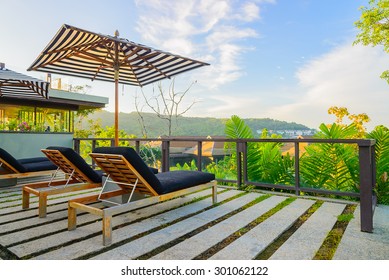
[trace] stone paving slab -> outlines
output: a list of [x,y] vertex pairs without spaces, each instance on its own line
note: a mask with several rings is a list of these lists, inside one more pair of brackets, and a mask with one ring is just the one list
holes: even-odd
[[92,258],[93,259],[113,260],[134,259],[159,247],[194,230],[245,205],[261,195],[260,194],[252,193],[248,193],[248,194],[216,207],[167,227],[156,232],[151,233],[146,236],[103,253]]
[[[25,210],[21,209],[21,204],[16,207],[1,209],[0,214],[8,214],[0,219],[2,224],[23,219],[28,219],[38,217],[38,212],[37,203],[32,203],[30,208]],[[62,216],[66,215],[67,216],[68,200],[72,198],[78,198],[92,195],[98,192],[93,192],[91,193],[81,194],[75,193],[73,196],[65,198],[61,198],[57,200],[50,201],[48,204],[48,212],[46,218],[42,218],[36,223],[45,223],[47,219],[51,219],[51,215],[55,217],[58,211],[64,211]],[[0,228],[0,233],[8,231],[8,229],[2,225]],[[56,204],[52,205],[55,201]]]
[[219,260],[246,260],[253,259],[267,247],[284,232],[291,227],[293,223],[313,205],[316,201],[303,199],[298,199],[293,202],[273,215],[269,218],[261,223],[238,239],[212,256],[210,259]]
[[[30,208],[25,210],[22,209],[22,203],[21,199],[7,203],[0,203],[0,214],[22,213],[27,211],[31,211],[35,210],[36,216],[38,213],[38,201],[35,196],[34,200],[32,195],[31,197],[30,204]],[[70,194],[55,195],[49,197],[47,205],[48,209],[48,215],[50,211],[52,211],[50,207],[52,207],[59,203],[67,203],[68,200],[74,198],[87,196],[97,194],[99,193],[99,189],[94,190],[86,190],[74,192]],[[67,204],[64,206],[67,207]]]
[[[101,219],[97,216],[88,214],[82,216],[90,216],[97,220],[95,223],[79,226],[73,231],[67,231],[67,219],[63,224],[64,231],[45,237],[43,242],[39,239],[35,240],[7,248],[12,252],[21,257],[36,253],[37,252],[60,246],[66,243],[90,236],[96,244],[82,245],[88,242],[89,239],[73,243],[79,247],[75,249],[77,252],[84,247],[86,248],[81,252],[93,252],[93,248],[99,248],[102,241],[101,231],[102,227]],[[188,196],[186,199],[180,200],[179,199],[168,201],[170,203],[164,204],[159,204],[146,208],[142,209],[139,211],[135,210],[129,213],[124,213],[120,215],[116,216],[112,219],[113,227],[117,225],[141,218],[144,215],[150,215],[158,213],[158,211],[166,211],[173,205],[178,206],[193,199],[196,196]],[[49,252],[49,254],[57,254],[59,259],[63,259],[63,256],[72,254],[72,250],[69,250],[66,255],[62,252]],[[113,241],[115,238],[116,230],[113,230]],[[96,234],[95,238],[92,237]]]
[[303,225],[270,257],[270,260],[312,260],[329,232],[337,221],[337,217],[343,212],[345,205],[325,202],[321,205]]
[[[198,197],[211,194],[210,190],[179,198],[118,215],[113,218],[113,245],[106,247],[102,246],[101,221],[97,216],[79,212],[77,230],[67,232],[67,200],[74,195],[78,197],[91,194],[72,193],[70,197],[52,196],[49,202],[49,215],[44,219],[37,218],[37,203],[32,201],[30,210],[21,210],[21,188],[0,188],[0,241],[1,259],[10,259],[10,252],[16,253],[16,256],[37,259],[74,259],[78,258],[115,259],[136,258],[168,242],[173,241],[187,233],[223,215],[215,207],[204,212],[203,218],[199,220],[200,212],[211,205],[211,198],[193,202]],[[212,259],[252,259],[294,223],[315,201],[303,198],[298,199],[279,211],[214,255]],[[389,206],[378,205],[374,217],[374,230],[373,234],[360,232],[360,218],[359,207],[355,212],[355,218],[349,223],[333,259],[354,259],[389,260]],[[251,214],[240,212],[225,220],[220,222],[182,242],[178,240],[174,249],[181,248],[190,259],[199,252],[204,252],[204,248],[211,247],[223,237],[233,232],[236,228],[252,219]],[[218,195],[218,200],[222,201],[243,192],[231,189]],[[237,208],[230,206],[253,192],[219,206],[228,207],[230,212]],[[345,202],[330,201],[334,205],[344,205]],[[259,203],[271,201],[269,198]],[[322,220],[317,227],[322,227]],[[317,234],[312,230],[311,235]],[[184,244],[191,244],[187,248]],[[104,254],[111,254],[109,258]],[[276,197],[282,195],[272,194]],[[218,230],[221,234],[217,237]],[[208,238],[209,244],[205,244]],[[192,204],[183,205],[188,202]]]
[[338,260],[389,260],[389,206],[385,205],[378,205],[375,209],[373,224],[373,233],[360,232],[360,208],[358,206],[355,212],[355,218],[351,220],[342,238],[341,242],[336,251],[333,259]]
[[[67,211],[61,211],[48,216],[44,219],[38,217],[32,218],[25,220],[19,221],[1,226],[3,227],[11,225],[13,227],[6,227],[9,229],[13,229],[14,231],[7,234],[1,235],[2,245],[9,247],[15,246],[13,244],[27,241],[29,239],[42,237],[44,235],[55,233],[55,232],[67,230]],[[78,224],[80,225],[88,223],[100,220],[97,216],[87,215],[80,215],[78,218]],[[19,225],[20,229],[15,232],[15,231]]]
[[[155,214],[158,214],[147,219],[113,230],[113,235],[112,246],[136,235],[181,218],[195,211],[199,211],[211,205],[213,200],[209,198],[179,208],[164,212],[172,208],[177,207],[198,197],[198,193],[186,196],[182,198],[169,201],[138,210],[132,211],[130,213],[124,214],[114,217],[113,221],[118,224],[145,217]],[[99,223],[78,228],[76,230],[64,233],[56,237],[67,238],[67,235],[71,235],[78,231],[81,236],[87,227],[90,232],[90,227],[94,227],[94,231],[99,235],[47,253],[38,256],[33,259],[73,259],[81,257],[87,254],[108,248],[102,245],[101,222]],[[218,198],[219,202],[232,197],[240,192],[232,190],[219,194]],[[206,194],[212,193],[208,190]],[[55,240],[50,241],[55,243]]]
[[286,199],[286,197],[273,196],[251,207],[204,231],[174,246],[151,258],[151,259],[170,260],[178,259],[183,260],[187,260],[192,259],[224,239],[241,228],[245,226],[268,211],[273,208]]

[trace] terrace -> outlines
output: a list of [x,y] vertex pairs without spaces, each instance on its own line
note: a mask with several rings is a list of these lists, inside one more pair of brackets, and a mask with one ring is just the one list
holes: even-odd
[[[49,215],[43,219],[37,217],[37,201],[33,201],[29,210],[21,210],[21,187],[25,181],[19,181],[17,187],[2,188],[0,192],[0,258],[7,259],[206,259],[389,259],[389,206],[375,205],[374,187],[375,181],[374,140],[255,139],[160,138],[156,139],[120,139],[120,145],[132,145],[139,153],[146,144],[153,143],[161,155],[157,165],[162,173],[172,168],[173,147],[176,142],[196,142],[197,152],[194,156],[195,168],[203,171],[205,159],[212,160],[209,155],[203,155],[204,147],[211,141],[233,143],[233,149],[226,150],[226,156],[236,155],[235,178],[217,178],[219,185],[218,203],[212,206],[210,189],[160,203],[146,203],[137,209],[116,215],[113,219],[113,238],[111,246],[103,246],[99,218],[86,213],[78,213],[78,228],[73,231],[67,231],[67,202],[70,198],[86,196],[97,191],[74,192],[66,196],[53,196],[48,203]],[[302,185],[300,181],[300,148],[303,143],[327,143],[357,146],[359,153],[360,192],[347,192]],[[247,147],[255,142],[293,143],[295,160],[293,171],[294,185],[283,185],[252,181],[248,172]],[[74,149],[83,155],[95,147],[112,143],[113,139],[86,139],[74,139]],[[237,187],[254,186],[258,188],[247,191]]]

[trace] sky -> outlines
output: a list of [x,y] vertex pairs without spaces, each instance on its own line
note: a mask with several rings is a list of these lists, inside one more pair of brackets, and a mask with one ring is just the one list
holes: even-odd
[[[360,18],[360,6],[368,6],[368,0],[199,0],[113,0],[109,1],[89,0],[82,1],[0,0],[1,13],[0,42],[0,62],[6,63],[6,68],[45,80],[45,73],[26,71],[64,23],[98,33],[112,35],[118,29],[120,37],[158,49],[210,63],[211,65],[175,76],[175,88],[177,92],[185,90],[193,83],[182,104],[182,110],[195,101],[194,105],[184,116],[228,118],[235,115],[245,118],[267,118],[300,123],[316,130],[321,123],[332,123],[336,119],[327,113],[330,106],[347,107],[351,114],[367,113],[371,120],[366,126],[370,130],[381,124],[389,127],[389,85],[379,77],[384,70],[389,69],[389,56],[379,47],[353,45],[357,32],[354,23]],[[89,94],[109,97],[110,102],[106,109],[112,112],[114,107],[114,83],[92,81],[63,76],[59,77],[54,74],[53,78],[61,78],[64,83],[75,85],[90,85]],[[140,88],[120,85],[120,112],[135,112],[135,96],[140,96]],[[141,88],[146,96],[152,96],[154,84]],[[163,88],[167,90],[171,83],[170,79],[162,82]]]

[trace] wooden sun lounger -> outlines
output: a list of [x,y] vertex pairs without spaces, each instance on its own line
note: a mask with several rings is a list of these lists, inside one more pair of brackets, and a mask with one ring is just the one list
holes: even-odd
[[[105,185],[103,187],[101,193],[97,195],[70,200],[68,204],[68,229],[73,231],[76,227],[77,209],[88,212],[92,214],[100,216],[102,220],[103,246],[112,244],[112,224],[111,220],[113,215],[123,212],[129,211],[150,204],[168,200],[177,197],[198,191],[208,188],[212,188],[212,193],[213,203],[217,203],[217,182],[214,180],[198,185],[163,194],[158,194],[156,190],[150,184],[124,156],[119,154],[108,154],[92,153],[90,155],[98,166],[110,177],[105,181],[116,183],[120,188],[119,190],[104,192]],[[116,196],[124,195],[125,194],[130,194],[127,203],[122,204],[112,203],[109,199]],[[88,204],[92,203],[102,201],[115,205],[107,208],[101,209]],[[131,196],[136,192],[149,196],[143,199],[137,200],[131,202]]]
[[56,174],[54,174],[49,182],[43,182],[28,184],[24,185],[22,191],[22,209],[29,209],[30,193],[39,197],[39,217],[46,217],[47,213],[47,196],[52,195],[59,194],[100,187],[101,187],[101,182],[95,182],[85,175],[83,171],[81,170],[71,161],[58,150],[43,149],[42,151],[52,162],[58,166],[57,171],[61,170],[65,173],[67,178],[62,180],[54,180]]

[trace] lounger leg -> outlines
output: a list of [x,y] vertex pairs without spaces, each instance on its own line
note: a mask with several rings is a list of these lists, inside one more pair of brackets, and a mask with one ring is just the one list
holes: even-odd
[[106,246],[110,245],[112,242],[112,229],[111,216],[107,216],[103,215],[102,226],[104,227],[102,228],[103,234],[103,245]]
[[70,231],[76,229],[77,217],[77,213],[76,209],[72,207],[69,204],[68,209],[68,230]]
[[22,192],[22,209],[27,209],[29,208],[30,194],[30,193],[23,189]]
[[47,195],[43,194],[45,195],[40,194],[42,195],[39,195],[39,217],[42,218],[46,217],[47,213]]
[[216,184],[212,186],[212,200],[213,204],[216,204],[217,202],[217,184]]

